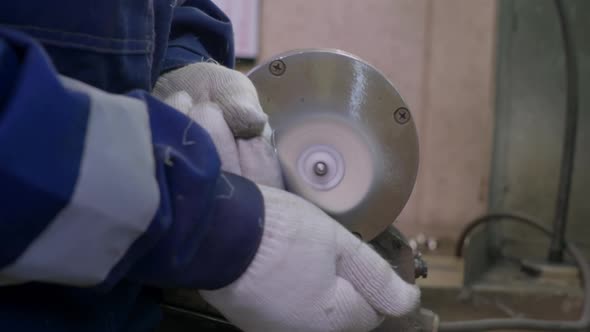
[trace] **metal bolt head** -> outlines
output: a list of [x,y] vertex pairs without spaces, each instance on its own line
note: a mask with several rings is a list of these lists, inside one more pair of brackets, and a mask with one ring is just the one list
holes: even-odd
[[415,278],[427,278],[428,274],[428,267],[426,263],[423,259],[421,255],[420,253],[420,255],[416,255],[414,258],[414,270]]
[[323,176],[327,174],[328,170],[326,163],[320,161],[316,163],[315,163],[313,167],[314,173],[319,176]]
[[431,251],[433,251],[437,249],[438,247],[438,241],[434,238],[428,238],[426,244],[427,248]]
[[418,233],[420,234],[416,235],[416,238],[415,238],[418,244],[421,246],[425,244],[427,240],[426,235],[422,233]]
[[407,108],[403,107],[399,107],[394,113],[394,118],[396,122],[400,124],[404,124],[408,122],[409,121],[411,117],[410,113]]
[[281,60],[273,60],[269,65],[269,70],[271,74],[276,76],[280,76],[285,72],[286,68],[286,67],[285,63]]

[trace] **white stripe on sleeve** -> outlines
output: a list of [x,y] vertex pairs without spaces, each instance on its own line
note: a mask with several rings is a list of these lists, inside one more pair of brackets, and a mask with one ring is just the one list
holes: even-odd
[[155,167],[147,107],[141,100],[106,93],[74,80],[64,78],[63,82],[69,89],[84,92],[91,97],[91,107],[79,175],[70,202],[42,232],[13,264],[0,271],[0,283],[10,284],[16,282],[38,281],[80,286],[90,286],[102,282],[111,270],[124,255],[131,245],[149,226],[159,205],[159,190],[155,175]]

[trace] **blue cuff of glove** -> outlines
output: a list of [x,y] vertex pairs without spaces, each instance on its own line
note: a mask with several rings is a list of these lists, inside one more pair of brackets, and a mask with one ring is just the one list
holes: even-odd
[[158,244],[132,271],[131,277],[145,283],[161,287],[188,288],[210,290],[218,289],[228,285],[240,277],[251,263],[259,247],[262,237],[264,225],[264,204],[262,194],[254,183],[242,177],[228,173],[221,173],[214,189],[214,198],[208,203],[210,207],[207,218],[207,225],[200,225],[198,232],[190,229],[195,227],[190,220],[182,225],[173,226],[160,240]]
[[184,36],[170,42],[167,50],[166,57],[163,61],[162,64],[161,74],[180,68],[193,63],[208,61],[213,58],[212,57],[196,36]]
[[209,290],[221,288],[233,282],[243,274],[253,260],[261,241],[264,227],[264,204],[262,194],[254,183],[242,177],[227,173],[222,173],[217,184],[216,191],[215,205],[212,210],[212,224],[204,238],[198,254],[201,258],[199,266],[194,268],[199,270],[197,283],[203,286],[199,288]]
[[160,74],[194,63],[213,59],[225,67],[233,68],[235,64],[234,53],[234,45],[232,25],[228,17],[211,1],[185,0],[183,5],[175,8],[168,41],[168,46]]

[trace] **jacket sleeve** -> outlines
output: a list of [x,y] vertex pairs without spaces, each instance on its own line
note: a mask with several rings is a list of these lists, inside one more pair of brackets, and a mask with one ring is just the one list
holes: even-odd
[[227,67],[233,68],[235,64],[234,53],[234,45],[232,25],[227,16],[210,0],[178,0],[171,17],[171,24],[166,53],[161,68],[162,73],[196,62],[214,60]]
[[261,236],[264,209],[261,194],[253,183],[234,175],[221,173],[219,160],[213,144],[204,130],[180,113],[140,91],[123,95],[109,94],[77,81],[57,75],[42,48],[26,36],[13,31],[0,29],[0,285],[20,284],[32,281],[84,287],[109,288],[123,278],[161,287],[186,287],[208,289],[223,287],[239,277],[249,264],[258,247]]

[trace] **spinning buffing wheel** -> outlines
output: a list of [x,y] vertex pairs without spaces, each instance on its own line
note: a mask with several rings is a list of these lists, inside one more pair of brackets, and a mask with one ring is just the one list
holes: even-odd
[[248,74],[257,89],[262,107],[269,115],[273,132],[273,143],[277,150],[287,189],[313,202],[349,229],[368,242],[394,222],[408,200],[415,182],[418,166],[418,144],[415,126],[409,110],[392,84],[375,68],[354,56],[338,50],[311,49],[286,53],[256,67]]

